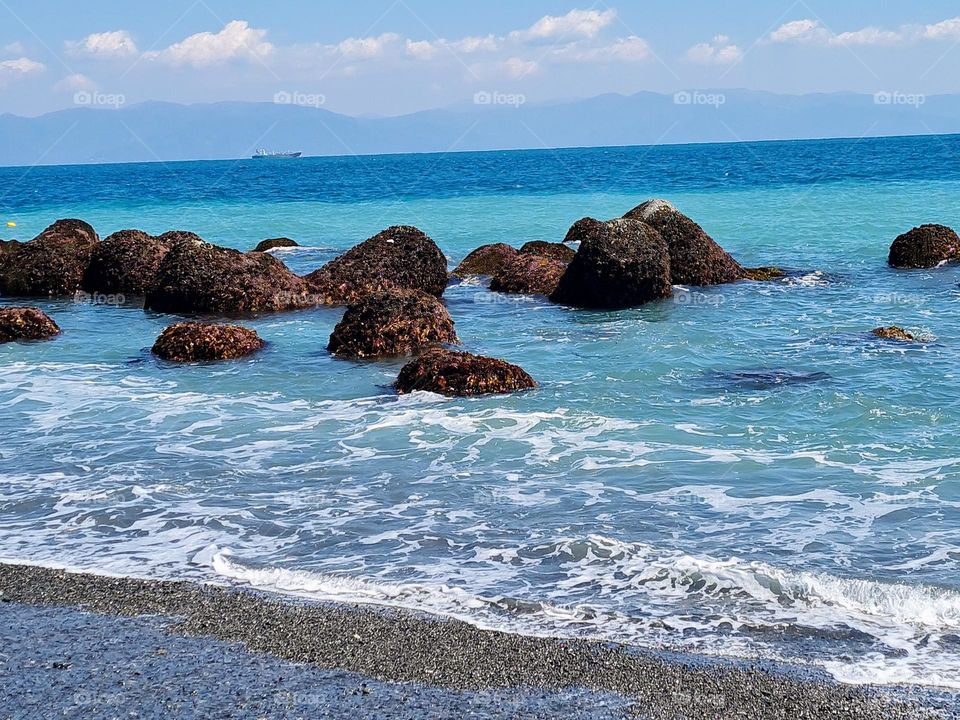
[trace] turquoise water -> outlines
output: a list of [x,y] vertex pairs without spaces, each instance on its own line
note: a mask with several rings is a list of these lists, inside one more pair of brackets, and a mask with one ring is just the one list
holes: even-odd
[[[250,361],[176,367],[154,360],[148,347],[172,318],[139,309],[61,300],[39,301],[65,331],[54,342],[0,345],[0,558],[114,573],[236,582],[291,593],[417,608],[519,632],[598,636],[640,645],[815,662],[845,681],[956,685],[960,672],[960,366],[960,274],[952,267],[906,272],[886,268],[886,252],[894,236],[924,221],[960,227],[960,138],[929,138],[302,160],[265,166],[247,161],[0,170],[0,219],[17,221],[16,236],[26,240],[58,217],[84,217],[104,236],[121,228],[193,230],[212,242],[248,250],[262,238],[286,235],[309,247],[275,252],[290,268],[305,273],[390,224],[416,224],[433,237],[454,264],[480,243],[559,239],[580,216],[617,217],[648,197],[668,197],[746,265],[776,264],[791,271],[786,280],[677,291],[674,300],[620,312],[575,311],[535,298],[491,294],[479,280],[450,286],[444,296],[466,349],[518,362],[542,384],[531,394],[463,400],[420,394],[397,398],[389,386],[403,362],[357,363],[330,359],[324,347],[342,309],[325,308],[243,319],[270,343]],[[930,339],[907,345],[873,339],[870,328],[896,323]]]

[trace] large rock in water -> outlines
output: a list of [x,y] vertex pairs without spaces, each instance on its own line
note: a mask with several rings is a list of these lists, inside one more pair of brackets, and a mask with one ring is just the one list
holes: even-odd
[[575,254],[575,250],[561,243],[542,241],[529,241],[520,248],[520,253],[523,254],[552,258],[568,263],[572,260]]
[[586,308],[613,309],[632,307],[671,296],[670,256],[666,242],[655,229],[638,220],[620,219],[603,222],[588,217],[576,222],[567,235],[567,240],[581,242],[578,250],[549,299],[557,303]]
[[495,393],[510,393],[537,387],[534,379],[520,367],[497,359],[444,349],[435,349],[418,357],[402,368],[395,384],[397,392],[401,394],[417,391],[425,391],[454,396],[470,396]]
[[253,251],[260,252],[265,252],[272,249],[279,248],[299,247],[298,243],[288,238],[274,238],[260,241]]
[[891,245],[888,258],[888,264],[893,267],[902,268],[927,268],[934,267],[945,261],[960,260],[960,238],[957,233],[947,226],[935,224],[926,224],[914,228],[896,238]]
[[498,292],[522,294],[540,294],[548,296],[554,292],[569,263],[552,257],[521,253],[504,264],[491,279],[490,289]]
[[295,309],[316,305],[318,299],[309,283],[292,272],[277,259],[267,254],[255,252],[246,253],[187,238],[174,243],[157,270],[156,282],[146,295],[145,308],[161,312],[231,314]]
[[59,327],[48,315],[38,308],[32,307],[23,307],[9,306],[0,308],[0,343],[18,340],[35,340],[53,337],[61,332]]
[[82,286],[85,291],[93,293],[143,295],[155,285],[159,268],[170,247],[170,243],[139,230],[121,230],[109,236],[94,248],[83,277]]
[[164,359],[179,362],[189,362],[234,359],[249,355],[263,348],[266,344],[255,331],[241,326],[210,323],[186,322],[168,326],[158,338],[152,348],[153,353]]
[[30,242],[7,246],[4,253],[4,259],[0,264],[0,294],[11,296],[49,296],[72,295],[79,289],[90,256],[99,241],[97,234],[88,223],[75,219],[57,220]]
[[351,304],[372,293],[393,289],[417,289],[439,297],[445,289],[448,279],[446,258],[432,239],[414,226],[393,226],[365,241],[308,275],[306,279],[316,286],[326,303],[336,305]]
[[734,282],[745,277],[744,269],[727,253],[694,221],[680,212],[669,201],[654,199],[640,205],[625,214],[624,218],[642,221],[656,229],[667,243],[670,255],[671,279],[674,284],[702,286]]
[[452,274],[457,277],[462,278],[474,275],[485,275],[492,276],[507,262],[517,256],[518,252],[514,247],[504,243],[496,243],[481,246],[470,252],[458,266],[453,270]]
[[404,354],[423,347],[441,343],[459,343],[453,321],[443,303],[436,297],[418,290],[389,290],[367,296],[349,307],[331,335],[327,350],[340,357],[363,358]]

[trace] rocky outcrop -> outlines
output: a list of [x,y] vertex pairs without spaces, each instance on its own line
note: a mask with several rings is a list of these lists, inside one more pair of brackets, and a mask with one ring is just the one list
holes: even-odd
[[656,229],[667,243],[670,255],[671,281],[675,284],[702,286],[734,282],[745,277],[743,268],[710,237],[698,224],[678,210],[667,200],[653,199],[640,205],[625,214],[624,218],[642,221]]
[[468,254],[452,273],[456,277],[463,278],[473,275],[481,275],[492,276],[508,261],[516,257],[518,252],[515,248],[504,243],[496,243],[481,246]]
[[534,379],[521,368],[501,360],[447,349],[435,349],[421,355],[402,368],[395,384],[397,392],[402,394],[417,391],[425,391],[454,396],[471,396],[496,393],[510,393],[537,387]]
[[182,241],[190,241],[203,243],[205,241],[198,235],[190,231],[180,230],[173,230],[165,232],[157,237],[157,239],[171,246]]
[[923,224],[897,237],[891,245],[888,257],[888,265],[897,268],[929,268],[934,267],[946,261],[954,261],[960,259],[960,239],[955,231],[945,225],[931,224]]
[[157,270],[155,285],[147,292],[144,308],[161,312],[192,313],[234,314],[295,309],[315,305],[318,299],[309,283],[292,272],[280,261],[268,254],[255,252],[245,253],[196,240],[183,239],[174,243]]
[[349,307],[331,335],[327,350],[340,357],[359,358],[399,355],[440,343],[459,343],[453,321],[443,303],[436,297],[418,290],[389,290],[367,296]]
[[785,277],[786,275],[785,271],[780,268],[772,266],[762,266],[753,268],[743,268],[743,278],[748,280],[759,281],[768,281]]
[[99,241],[97,234],[89,224],[80,220],[69,219],[57,221],[31,241],[9,246],[4,251],[4,260],[0,262],[0,294],[11,296],[57,296],[74,294],[79,288],[91,254]]
[[568,263],[572,260],[576,251],[562,243],[556,243],[544,241],[531,241],[524,244],[520,250],[521,254],[533,255],[555,259]]
[[650,226],[637,220],[621,219],[605,221],[586,218],[577,222],[568,232],[566,241],[581,242],[578,251],[566,269],[550,299],[555,302],[577,307],[612,309],[632,307],[671,296],[670,256],[666,241]]
[[514,258],[504,263],[491,280],[490,290],[506,293],[551,295],[556,289],[559,281],[567,268],[569,262],[545,256],[520,253]]
[[0,307],[0,343],[21,340],[36,340],[48,338],[60,334],[60,329],[57,325],[48,315],[38,308],[34,307],[9,307]]
[[235,325],[192,322],[185,322],[168,326],[158,338],[152,348],[152,352],[163,359],[178,362],[189,362],[234,359],[247,356],[263,348],[266,344],[254,330]]
[[410,226],[393,226],[365,241],[305,277],[317,288],[325,304],[351,304],[372,293],[393,289],[417,289],[439,297],[443,292],[448,281],[446,259],[434,241],[417,228]]
[[94,248],[83,277],[82,286],[85,291],[95,293],[143,295],[155,285],[159,268],[170,247],[170,243],[139,230],[121,230],[109,236]]
[[889,326],[885,327],[879,327],[872,330],[871,334],[879,338],[907,342],[917,342],[918,338],[906,330],[898,326]]
[[279,248],[299,247],[298,243],[288,238],[274,238],[261,241],[255,248],[254,251],[259,252],[265,252],[272,249]]

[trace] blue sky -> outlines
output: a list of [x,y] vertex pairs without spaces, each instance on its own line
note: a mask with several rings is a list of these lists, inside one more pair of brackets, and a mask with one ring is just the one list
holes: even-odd
[[477,92],[520,93],[530,103],[645,90],[670,93],[685,89],[746,88],[784,93],[852,91],[872,93],[880,91],[927,94],[960,92],[960,4],[945,1],[913,2],[730,0],[691,0],[594,3],[529,0],[466,2],[431,0],[365,0],[353,2],[268,2],[209,0],[138,3],[89,0],[82,2],[0,0],[0,112],[32,115],[91,102],[104,105],[159,100],[178,102],[263,101],[289,97],[353,115],[392,115],[469,102]]

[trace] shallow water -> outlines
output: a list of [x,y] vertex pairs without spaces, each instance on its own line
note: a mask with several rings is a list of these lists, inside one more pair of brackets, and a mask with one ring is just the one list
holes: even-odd
[[[325,344],[342,310],[326,308],[244,319],[271,344],[258,357],[233,363],[175,367],[152,358],[147,348],[172,318],[127,307],[58,300],[38,302],[65,330],[54,342],[0,345],[0,557],[139,576],[226,579],[299,594],[419,608],[521,632],[577,634],[714,653],[810,660],[851,682],[909,682],[957,687],[960,674],[960,382],[960,273],[953,267],[899,273],[884,265],[891,238],[924,221],[960,226],[960,138],[935,138],[324,159],[262,165],[248,161],[0,170],[0,220],[16,220],[18,238],[27,239],[58,217],[83,217],[104,236],[123,227],[194,230],[212,242],[247,249],[265,237],[287,235],[310,247],[275,253],[299,273],[308,271],[389,224],[415,223],[432,236],[454,263],[481,243],[560,239],[576,218],[618,216],[648,197],[668,196],[746,265],[776,264],[791,271],[786,280],[678,291],[674,300],[620,312],[574,311],[534,298],[495,295],[477,281],[451,286],[444,295],[466,349],[516,361],[541,382],[536,392],[463,401],[422,394],[397,398],[389,388],[402,362],[356,363],[330,359]],[[928,343],[904,344],[872,338],[870,328],[895,323],[929,337]]]

